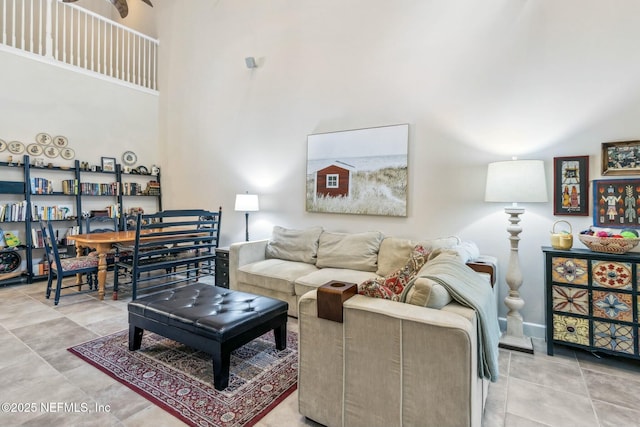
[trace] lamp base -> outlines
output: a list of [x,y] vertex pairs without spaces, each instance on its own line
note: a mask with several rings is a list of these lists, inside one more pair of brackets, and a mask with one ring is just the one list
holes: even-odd
[[499,341],[499,348],[523,352],[531,354],[534,354],[533,344],[531,338],[526,336],[518,337],[504,333],[501,337]]

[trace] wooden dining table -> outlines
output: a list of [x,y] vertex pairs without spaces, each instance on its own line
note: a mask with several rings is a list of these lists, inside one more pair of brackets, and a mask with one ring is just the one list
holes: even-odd
[[[130,230],[126,231],[115,231],[92,233],[74,235],[68,237],[75,241],[77,256],[82,256],[85,248],[95,249],[98,257],[98,296],[100,300],[104,300],[107,271],[107,255],[115,244],[134,244],[136,237],[136,230]],[[150,233],[154,230],[144,230],[140,233],[146,232]],[[112,299],[118,299],[115,293]],[[82,278],[78,278],[79,284]]]
[[[85,248],[95,249],[98,257],[98,296],[100,300],[104,300],[107,271],[107,254],[116,244],[129,245],[134,246],[136,238],[136,230],[128,230],[126,231],[113,231],[72,235],[68,238],[75,241],[77,256],[82,256]],[[152,241],[153,237],[144,238],[144,234],[152,234],[156,232],[156,229],[145,229],[141,231],[141,240],[147,240]],[[194,230],[194,233],[186,234],[181,234],[182,237],[203,234]],[[113,299],[117,301],[117,293],[113,293]],[[167,236],[157,237],[166,241]],[[79,286],[81,282],[80,275],[77,280]]]

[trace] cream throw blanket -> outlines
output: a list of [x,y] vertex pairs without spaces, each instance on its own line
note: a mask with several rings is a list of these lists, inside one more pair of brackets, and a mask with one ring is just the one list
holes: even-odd
[[447,289],[453,299],[459,303],[476,311],[478,320],[478,354],[479,374],[493,382],[497,381],[499,375],[498,360],[498,346],[500,334],[496,304],[492,289],[482,277],[466,265],[462,261],[456,253],[444,251],[437,251],[433,256],[423,267],[417,277],[424,277],[432,280],[440,284]]

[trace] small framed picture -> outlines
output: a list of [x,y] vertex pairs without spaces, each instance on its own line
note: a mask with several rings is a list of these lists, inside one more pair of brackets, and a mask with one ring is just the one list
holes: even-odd
[[593,180],[594,206],[593,218],[595,226],[602,227],[625,228],[638,228],[640,225],[637,208],[637,201],[640,197],[640,179],[615,179],[611,180]]
[[602,175],[640,175],[640,141],[637,140],[633,141],[627,141],[602,143]]
[[558,157],[554,158],[554,215],[564,215],[589,216],[589,193],[588,189],[589,181],[589,156],[575,156],[573,157]]
[[115,158],[105,157],[101,157],[101,163],[102,171],[105,172],[115,172],[116,168],[116,160]]

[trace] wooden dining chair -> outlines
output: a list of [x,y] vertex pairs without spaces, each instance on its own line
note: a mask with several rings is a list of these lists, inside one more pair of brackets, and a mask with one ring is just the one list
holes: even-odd
[[[59,251],[53,228],[50,222],[46,221],[40,221],[40,225],[45,245],[46,256],[49,263],[48,276],[48,281],[46,291],[46,298],[49,299],[52,291],[54,275],[56,279],[54,305],[58,305],[61,296],[61,291],[68,288],[77,287],[79,291],[73,294],[91,292],[97,290],[98,257],[92,256],[80,256],[64,258],[61,257]],[[63,286],[62,282],[65,277],[74,276],[78,274],[86,276],[88,289],[82,290],[82,284],[75,283]]]

